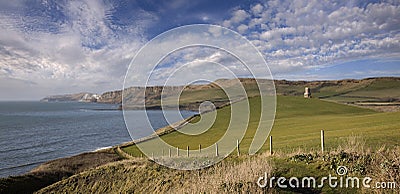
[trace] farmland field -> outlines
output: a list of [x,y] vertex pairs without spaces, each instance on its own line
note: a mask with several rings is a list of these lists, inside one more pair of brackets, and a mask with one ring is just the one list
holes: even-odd
[[[290,152],[299,148],[306,150],[320,150],[320,129],[325,130],[326,149],[331,149],[336,148],[344,139],[351,135],[355,135],[363,137],[368,145],[376,148],[384,144],[392,146],[399,145],[400,131],[400,112],[387,113],[377,112],[369,109],[335,103],[314,98],[312,99],[305,99],[301,97],[287,96],[278,96],[277,101],[277,109],[275,122],[270,134],[274,137],[274,149],[286,152]],[[217,119],[213,126],[205,133],[195,136],[186,135],[176,131],[160,137],[171,145],[185,149],[187,146],[196,149],[200,143],[203,147],[210,146],[220,138],[225,132],[229,123],[230,115],[230,108],[228,106],[221,109],[217,110]],[[256,129],[260,115],[260,97],[249,98],[251,110],[250,120],[246,134],[240,143],[240,148],[242,153],[247,153],[249,147]],[[134,144],[133,146],[122,148],[127,152],[137,156],[141,153]],[[265,151],[269,149],[269,145],[266,142],[261,151]],[[180,130],[191,130],[184,128]],[[144,143],[151,143],[151,141]]]

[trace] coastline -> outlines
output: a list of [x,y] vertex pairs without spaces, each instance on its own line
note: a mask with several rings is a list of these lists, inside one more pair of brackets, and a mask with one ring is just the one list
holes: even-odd
[[109,163],[118,161],[123,160],[110,148],[91,152],[87,152],[81,153],[77,155],[57,159],[48,161],[41,164],[35,168],[28,172],[24,174],[15,176],[10,176],[6,178],[0,178],[0,193],[32,193],[52,184],[61,180],[67,178],[84,171],[89,169],[98,167]]

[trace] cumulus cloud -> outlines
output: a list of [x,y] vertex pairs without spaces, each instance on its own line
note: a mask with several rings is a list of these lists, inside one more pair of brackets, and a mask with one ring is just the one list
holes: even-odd
[[[182,28],[178,28],[151,41],[140,52],[132,65],[140,68],[131,68],[125,82],[126,86],[150,84],[151,85],[164,85],[167,79],[174,78],[172,84],[179,85],[187,83],[195,77],[202,77],[210,81],[220,78],[249,77],[253,73],[255,77],[270,78],[262,57],[256,51],[248,42],[236,33],[226,29],[213,26],[197,25]],[[181,72],[185,69],[185,73],[175,74],[177,71]],[[231,74],[226,73],[231,72]]]
[[237,11],[233,12],[231,18],[221,22],[224,26],[236,30],[251,40],[264,55],[274,73],[289,73],[294,70],[327,64],[337,61],[352,60],[363,57],[392,56],[399,56],[400,50],[400,6],[398,2],[387,2],[371,3],[363,1],[340,2],[330,1],[308,1],[304,0],[288,1],[275,1],[254,4],[241,12],[248,14],[238,22]]
[[263,6],[261,4],[257,4],[251,7],[251,11],[253,15],[257,15],[261,13],[262,13],[263,9]]
[[238,32],[243,34],[244,33],[248,30],[248,26],[243,24],[242,24],[238,26],[237,29]]
[[[67,1],[66,3],[44,2],[38,5],[34,4],[14,4],[6,6],[12,10],[0,9],[0,78],[11,80],[23,80],[17,82],[13,81],[14,90],[29,91],[39,90],[45,94],[64,93],[86,91],[101,92],[105,90],[121,88],[124,75],[131,59],[135,53],[146,40],[142,29],[158,18],[142,10],[136,10],[136,20],[128,21],[132,23],[114,24],[110,17],[115,10],[115,5],[93,1]],[[22,84],[26,81],[39,83],[35,86]]]
[[152,73],[149,79],[149,85],[184,85],[196,81],[196,79],[205,80],[210,82],[220,78],[231,79],[241,76],[249,76],[249,72],[243,64],[228,52],[214,48],[199,46],[181,49],[166,57]]
[[226,27],[233,27],[231,26],[239,24],[245,20],[249,17],[249,15],[245,10],[239,9],[240,10],[236,10],[232,13],[232,17],[228,20],[225,20],[223,24]]

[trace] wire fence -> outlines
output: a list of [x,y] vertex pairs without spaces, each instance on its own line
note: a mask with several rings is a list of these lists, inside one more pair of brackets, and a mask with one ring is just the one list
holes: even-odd
[[[177,157],[217,157],[221,156],[220,149],[219,151],[218,142],[213,145],[214,148],[212,152],[211,152],[209,148],[207,152],[203,149],[201,144],[198,145],[198,149],[193,149],[191,150],[189,146],[186,146],[186,149],[179,149],[179,147],[165,149],[165,148],[162,149],[158,152],[152,152],[150,157],[152,158],[161,157],[170,157],[168,158]],[[128,147],[131,144],[127,144],[122,146],[117,146],[115,150],[121,156],[126,158],[139,157],[137,156],[136,156],[132,153],[127,152],[120,148]],[[321,130],[320,136],[321,140],[320,146],[322,154],[325,150],[325,145],[324,130]],[[269,155],[273,155],[274,151],[273,146],[273,138],[271,135],[269,138]],[[236,148],[235,148],[237,156],[239,156],[243,153],[240,152],[240,142],[237,138],[236,143]],[[142,153],[140,157],[144,157]],[[175,149],[175,151],[172,150]]]

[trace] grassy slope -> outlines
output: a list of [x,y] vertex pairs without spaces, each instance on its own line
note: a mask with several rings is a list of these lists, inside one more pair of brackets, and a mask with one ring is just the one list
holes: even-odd
[[330,188],[326,181],[323,188],[302,188],[294,189],[290,188],[284,189],[276,188],[276,181],[273,188],[266,188],[262,189],[257,186],[256,181],[259,176],[264,176],[264,172],[270,177],[304,177],[312,176],[316,178],[319,184],[321,178],[329,175],[336,176],[336,166],[346,166],[349,170],[348,176],[367,177],[373,178],[372,186],[375,181],[393,181],[398,182],[400,178],[398,171],[400,147],[392,149],[381,149],[377,152],[363,152],[360,146],[361,141],[350,141],[343,147],[328,153],[321,154],[317,152],[283,155],[278,153],[272,156],[265,154],[258,154],[254,156],[243,155],[239,157],[232,156],[211,167],[199,170],[185,171],[172,169],[159,165],[144,158],[135,158],[118,162],[114,162],[94,169],[90,169],[42,189],[37,193],[383,193],[398,193],[399,189],[395,190],[389,189],[375,189],[335,188]]
[[365,97],[365,96],[369,97],[384,98],[392,97],[393,98],[399,98],[400,96],[400,81],[388,80],[377,80],[365,87],[350,93],[346,94],[346,96],[361,96]]
[[[305,99],[300,97],[284,96],[278,96],[277,111],[276,119],[271,134],[274,138],[274,145],[275,149],[285,151],[291,151],[298,148],[311,149],[319,149],[319,138],[321,128],[325,130],[326,148],[336,148],[342,137],[347,137],[350,135],[361,135],[367,140],[367,144],[376,147],[383,143],[390,145],[399,145],[398,139],[400,138],[400,124],[397,118],[400,118],[400,112],[390,113],[379,113],[371,110],[324,101],[317,99]],[[187,145],[193,148],[197,148],[200,143],[205,147],[210,145],[217,141],[224,133],[230,118],[230,108],[226,107],[218,110],[218,114],[216,122],[207,132],[197,136],[190,136],[177,132],[175,132],[162,136],[165,141],[173,145],[185,149]],[[251,117],[247,133],[240,144],[241,152],[246,153],[251,141],[258,123],[259,115],[260,97],[250,98],[250,105],[252,108]],[[136,156],[140,154],[136,146],[125,147],[124,150]],[[268,149],[268,144],[262,147],[264,151]]]
[[[389,99],[400,99],[400,79],[396,78],[371,78],[373,79],[338,81],[339,82],[329,81],[327,83],[323,83],[323,81],[315,81],[302,83],[292,82],[285,84],[278,81],[275,85],[277,94],[288,96],[301,96],[304,91],[304,87],[310,87],[313,96],[317,98],[321,97],[327,100],[343,103],[362,101],[385,101]],[[200,89],[192,91],[184,91],[180,99],[180,104],[189,104],[198,101],[210,100],[213,101],[226,101],[226,96],[223,91],[218,88],[208,88],[204,89]],[[257,87],[253,81],[248,81],[244,86],[249,96],[255,96],[259,95]],[[169,101],[167,97],[166,101],[167,105]]]
[[396,79],[384,78],[377,79],[365,80],[363,82],[347,83],[346,85],[334,86],[329,86],[321,88],[318,92],[314,93],[316,97],[323,96],[331,96],[326,99],[341,102],[349,102],[369,100],[373,100],[382,99],[384,100],[388,98],[400,98],[400,80]]
[[[193,90],[184,90],[179,97],[179,101],[180,105],[186,105],[204,101],[221,102],[228,103],[228,97],[225,91],[218,86],[211,87],[199,87]],[[255,96],[259,96],[260,94],[258,87],[255,82],[250,82],[243,85],[244,89],[249,97]],[[169,105],[174,104],[174,100],[176,100],[176,96],[172,97],[172,98],[167,96],[163,100],[163,105]],[[241,94],[241,90],[237,90],[237,94],[236,92],[234,97],[233,95],[231,98],[237,98]],[[159,99],[150,103],[159,105],[160,103]],[[238,89],[238,86],[227,86],[227,88],[234,89]]]
[[[294,81],[276,80],[275,83],[276,93],[280,95],[289,96],[302,96],[305,87],[311,88],[312,96],[338,102],[344,103],[369,100],[375,100],[384,101],[390,99],[400,99],[400,79],[398,78],[382,77],[384,78],[374,78],[358,80],[316,81]],[[186,107],[186,109],[196,110],[200,102],[208,100],[214,102],[218,106],[229,102],[227,96],[218,86],[211,84],[206,85],[196,85],[185,89],[179,97],[179,102],[182,107]],[[260,95],[255,80],[249,79],[241,79],[242,86],[246,89],[247,95],[251,97]],[[146,102],[148,108],[159,108],[160,104],[161,90],[157,90],[148,94]],[[171,97],[177,93],[168,93],[164,95],[163,104],[167,106],[173,106],[175,97]],[[124,105],[128,106],[137,104],[135,96],[138,94],[129,92],[125,98],[127,103]],[[232,80],[226,80],[221,82],[217,80],[216,83],[220,83],[223,88],[236,88],[233,83],[236,83]],[[267,80],[258,80],[261,85],[269,83]]]
[[324,128],[326,145],[327,149],[336,148],[341,141],[343,137],[347,137],[351,135],[361,135],[366,139],[369,146],[378,147],[382,144],[393,145],[399,145],[398,139],[400,136],[400,123],[397,118],[400,116],[400,112],[390,113],[379,113],[372,110],[338,104],[331,102],[326,102],[316,99],[311,99],[305,100],[301,98],[291,97],[282,97],[280,104],[278,100],[278,112],[274,127],[271,134],[274,138],[274,144],[275,148],[287,151],[300,147],[306,149],[319,149],[320,139],[320,130]]

